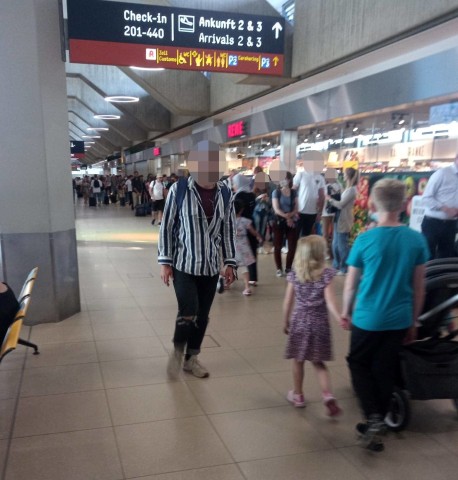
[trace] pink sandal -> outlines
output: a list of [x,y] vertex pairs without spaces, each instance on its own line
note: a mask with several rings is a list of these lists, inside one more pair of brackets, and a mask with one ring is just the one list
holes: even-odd
[[323,402],[327,409],[327,414],[331,417],[335,417],[341,414],[342,414],[342,409],[339,407],[335,398],[331,396],[323,398]]

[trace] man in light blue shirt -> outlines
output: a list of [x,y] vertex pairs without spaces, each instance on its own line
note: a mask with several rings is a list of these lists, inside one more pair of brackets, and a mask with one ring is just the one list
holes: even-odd
[[457,154],[454,164],[448,167],[442,168],[436,171],[429,180],[422,198],[422,203],[426,208],[426,212],[421,226],[422,232],[427,239],[431,255],[431,258],[446,258],[455,256],[455,241],[458,213],[458,156]]

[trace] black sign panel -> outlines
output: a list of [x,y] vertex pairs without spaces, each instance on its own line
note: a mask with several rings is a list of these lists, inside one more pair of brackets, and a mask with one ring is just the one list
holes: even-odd
[[84,141],[70,141],[70,149],[71,157],[77,158],[81,158],[85,156],[85,148]]
[[68,18],[68,33],[70,39],[89,40],[123,43],[148,44],[159,46],[175,46],[262,53],[283,54],[284,48],[284,19],[280,17],[204,11],[198,10],[95,0],[67,0]]

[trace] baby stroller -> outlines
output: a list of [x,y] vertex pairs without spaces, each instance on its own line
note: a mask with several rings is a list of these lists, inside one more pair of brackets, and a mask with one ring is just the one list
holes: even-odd
[[396,432],[405,429],[410,420],[410,410],[409,399],[419,400],[438,399],[451,399],[458,411],[458,337],[458,329],[447,331],[446,323],[453,319],[452,310],[458,308],[458,258],[432,260],[426,264],[426,292],[424,309],[419,319],[418,340],[403,347],[400,356],[400,365],[397,384],[393,392],[389,411],[384,421],[391,430]]

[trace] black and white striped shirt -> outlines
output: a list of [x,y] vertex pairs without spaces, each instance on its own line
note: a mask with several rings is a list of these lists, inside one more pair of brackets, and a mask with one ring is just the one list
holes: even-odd
[[232,199],[228,202],[226,211],[221,188],[225,188],[222,182],[217,182],[213,219],[208,223],[194,180],[191,176],[188,181],[186,194],[179,212],[178,213],[176,199],[178,182],[172,185],[167,196],[160,231],[158,250],[158,263],[164,265],[170,265],[180,271],[197,276],[213,276],[219,273],[221,265],[221,252],[224,264],[236,267],[235,254],[235,213]]

